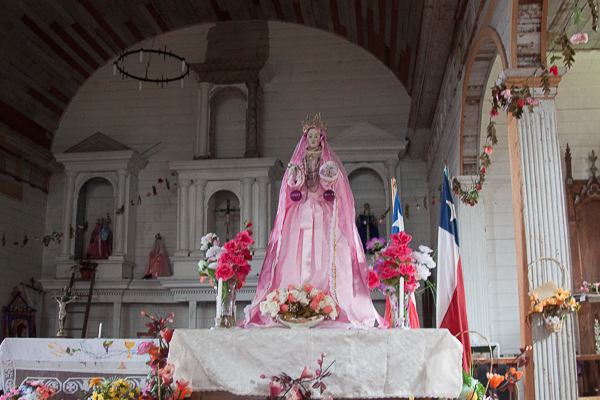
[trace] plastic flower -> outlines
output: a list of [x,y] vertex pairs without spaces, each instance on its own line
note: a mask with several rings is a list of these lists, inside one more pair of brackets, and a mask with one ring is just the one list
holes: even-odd
[[165,330],[160,333],[162,337],[166,343],[170,343],[171,339],[172,339],[173,331],[168,328],[165,329]]
[[164,381],[166,382],[170,381],[173,377],[175,370],[175,368],[173,364],[166,364],[168,365],[161,370],[160,369],[160,373]]
[[378,275],[372,270],[371,269],[368,273],[367,279],[367,283],[370,290],[374,290],[376,288],[380,285],[380,280]]
[[492,108],[490,112],[490,115],[492,118],[498,116],[499,114],[497,109],[496,108]]
[[553,74],[555,76],[559,75],[558,74],[558,67],[555,65],[554,65],[549,69],[549,73]]
[[486,375],[489,381],[491,387],[495,389],[496,388],[505,380],[504,376],[498,374],[494,374],[488,373]]
[[278,397],[284,390],[285,389],[283,385],[279,381],[271,380],[270,385],[269,383],[270,392],[270,396],[271,398]]
[[493,152],[493,148],[491,146],[487,146],[484,149],[484,151],[487,155],[491,155]]
[[231,266],[232,265],[226,264],[219,264],[219,265],[215,271],[215,277],[218,279],[223,279],[223,281],[226,281],[231,278],[235,275],[235,272]]
[[305,366],[305,367],[300,377],[300,379],[311,379],[315,378],[315,373],[309,366]]
[[510,89],[506,89],[500,93],[507,101],[511,101],[510,100],[513,96]]
[[[89,382],[89,386],[90,388],[94,386],[100,386],[103,380],[103,378],[97,377],[96,378],[90,379]],[[145,354],[143,353],[139,353],[139,347],[143,344],[148,342],[144,342],[145,343],[140,343],[140,345],[138,345],[138,354]],[[150,343],[152,343],[153,342],[149,342]]]
[[582,43],[587,43],[588,41],[588,34],[579,32],[571,36],[570,41],[573,45],[576,45]]
[[[140,355],[147,354],[150,349],[154,344],[152,341],[145,341],[147,342],[143,342],[138,345],[138,352],[137,350],[138,355]],[[97,379],[102,379],[100,378],[94,378]]]

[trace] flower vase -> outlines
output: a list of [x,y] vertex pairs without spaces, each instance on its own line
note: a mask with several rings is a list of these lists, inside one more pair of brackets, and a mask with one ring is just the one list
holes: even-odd
[[215,320],[215,328],[231,328],[236,326],[236,307],[235,303],[236,297],[236,281],[232,282],[224,282],[218,286],[222,289],[217,291],[217,301],[220,302],[220,308],[217,304],[217,314]]
[[[400,292],[397,287],[395,292],[390,292],[388,295],[390,303],[391,315],[391,321],[390,328],[410,329],[410,322],[408,313],[409,301],[409,293],[403,292]],[[398,296],[398,292],[403,297],[404,301],[401,302]]]

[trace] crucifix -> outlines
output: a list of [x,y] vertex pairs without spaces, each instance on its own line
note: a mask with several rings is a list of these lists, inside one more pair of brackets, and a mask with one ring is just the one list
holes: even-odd
[[225,217],[225,220],[224,225],[226,229],[226,237],[225,241],[229,241],[230,239],[230,232],[231,218],[232,214],[238,213],[241,210],[234,208],[232,208],[231,205],[230,199],[226,199],[226,208],[222,209],[215,209],[216,214],[217,213],[223,213]]

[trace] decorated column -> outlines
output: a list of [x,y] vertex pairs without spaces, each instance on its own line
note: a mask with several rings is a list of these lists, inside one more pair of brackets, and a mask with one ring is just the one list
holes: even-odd
[[269,205],[268,200],[268,186],[270,182],[269,177],[258,177],[257,180],[259,188],[259,210],[258,233],[258,240],[257,247],[259,250],[263,250],[267,248],[268,240],[268,228],[267,224],[268,220]]
[[205,209],[204,205],[205,197],[205,190],[207,183],[207,179],[196,178],[198,179],[194,179],[194,187],[196,192],[195,199],[195,241],[193,249],[194,251],[194,256],[199,255],[201,246],[201,238],[205,235],[205,231],[204,224],[205,226],[204,215]]
[[76,171],[67,170],[65,173],[65,188],[64,193],[63,216],[63,236],[61,244],[61,258],[65,259],[69,259],[71,255],[70,244],[71,244],[71,240],[69,236],[70,226],[72,224],[73,216],[74,194],[75,180],[78,174]]
[[189,233],[188,229],[189,223],[189,189],[191,185],[191,179],[178,179],[179,202],[178,209],[179,228],[178,237],[178,248],[175,255],[181,257],[188,257],[189,249],[188,237]]
[[[565,193],[561,169],[561,159],[556,118],[555,100],[553,98],[541,101],[531,114],[526,112],[518,122],[518,137],[521,154],[523,213],[527,263],[529,264],[541,257],[550,257],[559,260],[567,269],[566,273],[571,276],[571,264],[565,203]],[[560,333],[547,334],[542,318],[532,318],[532,335],[534,343],[533,357],[536,399],[558,399],[577,398],[577,376],[575,360],[574,316],[569,314]],[[559,287],[572,291],[573,287],[565,287],[566,281],[562,269],[553,262],[536,263],[531,271],[532,286],[537,287],[550,280],[556,282]]]
[[189,219],[188,228],[188,248],[191,253],[194,250],[196,242],[196,221],[197,217],[196,213],[200,211],[196,207],[196,191],[194,186],[191,186],[188,196],[189,196],[188,209],[188,221]]
[[214,84],[207,82],[200,82],[198,86],[199,87],[198,98],[197,132],[194,153],[194,159],[205,159],[209,157],[208,150],[209,115],[210,111],[209,106],[210,91]]
[[[476,331],[488,338],[491,338],[490,297],[489,270],[487,259],[487,244],[485,226],[485,205],[480,196],[480,201],[474,207],[459,201],[456,203],[459,216],[458,221],[461,257],[463,272],[469,329]],[[464,176],[455,177],[465,186],[470,187],[477,176]],[[477,335],[471,335],[471,343],[479,343],[483,340]]]
[[[114,251],[113,256],[124,256],[124,244],[125,238],[124,223],[125,213],[123,212],[115,216],[116,222],[114,245]],[[118,209],[124,206],[128,206],[125,204],[126,186],[126,181],[128,170],[126,169],[118,169],[117,172],[118,177],[117,200],[116,208]]]

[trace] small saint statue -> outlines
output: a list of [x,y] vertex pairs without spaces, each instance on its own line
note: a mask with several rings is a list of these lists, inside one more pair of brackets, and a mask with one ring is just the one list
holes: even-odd
[[64,324],[67,313],[67,305],[78,298],[78,296],[71,296],[67,285],[62,291],[62,295],[54,297],[57,302],[59,306],[58,320],[59,326],[59,330],[57,333],[57,337],[65,337],[68,335],[64,329]]
[[230,240],[230,234],[231,218],[232,214],[234,214],[240,211],[239,209],[232,208],[230,199],[226,199],[226,208],[222,209],[216,209],[215,212],[219,212],[224,214],[225,218],[224,227],[225,225],[226,233],[226,238],[225,242]]
[[365,202],[363,213],[359,214],[356,219],[356,223],[363,247],[366,252],[366,245],[371,239],[379,237],[378,230],[378,221],[374,214],[370,210],[370,204]]

